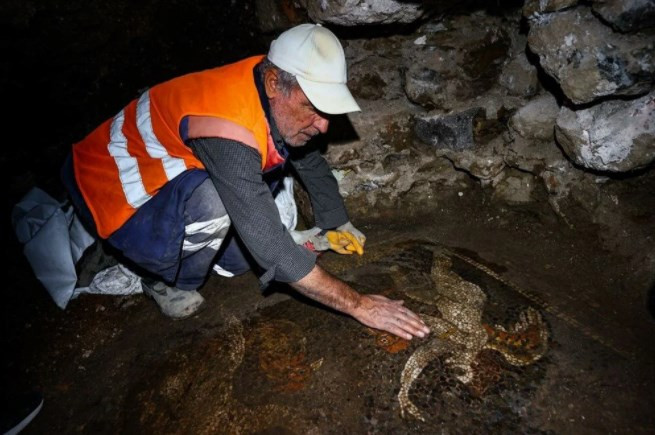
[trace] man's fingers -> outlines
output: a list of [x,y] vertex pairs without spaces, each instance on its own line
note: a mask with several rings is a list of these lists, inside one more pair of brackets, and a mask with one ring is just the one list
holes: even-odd
[[395,302],[397,302],[390,299],[383,295],[375,294],[373,295],[369,295],[369,298],[378,302],[382,301]]
[[365,325],[386,331],[404,339],[410,340],[414,337],[424,337],[431,332],[429,329],[418,315],[409,309],[403,306],[403,300],[393,300],[381,295],[365,295],[366,305],[363,317],[356,317]]
[[[393,301],[394,304],[387,321],[388,326],[395,331],[401,333],[396,335],[406,339],[411,339],[406,336],[408,335],[423,338],[431,331],[424,323],[417,314],[406,308],[400,306],[397,301]],[[389,332],[396,333],[390,330],[389,329]]]
[[406,325],[410,332],[423,337],[430,332],[428,327],[418,315],[409,309],[403,306],[397,305],[397,311],[396,320],[404,327]]
[[421,325],[425,325],[423,321],[417,314],[410,310],[403,307],[400,312],[406,317],[420,323]]
[[423,322],[423,321],[412,313],[408,314],[403,313],[397,316],[393,319],[396,324],[403,329],[408,332],[416,336],[423,337],[429,333],[429,329]]
[[414,325],[408,322],[400,321],[397,319],[393,319],[393,321],[388,322],[384,329],[393,334],[405,339],[410,340],[414,337],[424,338],[427,334],[422,327],[417,324]]
[[410,340],[414,337],[413,336],[412,334],[399,327],[395,325],[390,324],[389,327],[385,328],[386,331],[406,340]]

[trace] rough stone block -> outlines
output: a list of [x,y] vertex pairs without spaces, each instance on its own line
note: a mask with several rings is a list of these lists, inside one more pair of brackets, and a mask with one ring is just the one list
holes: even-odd
[[655,0],[593,0],[592,8],[594,12],[612,25],[616,29],[623,32],[633,32],[642,29],[655,27]]
[[457,151],[461,150],[470,149],[475,147],[473,136],[473,117],[482,109],[478,108],[473,108],[463,112],[446,115],[437,115],[419,116],[415,118],[415,126],[414,130],[417,137],[423,142],[434,146],[437,148],[445,148]]
[[579,164],[587,168],[602,171],[624,172],[639,169],[647,166],[655,160],[655,91],[643,97],[628,101],[608,101],[587,109],[575,111],[563,106],[560,111],[556,126],[556,137],[569,157]]
[[531,50],[539,56],[541,67],[558,82],[566,96],[575,104],[588,103],[610,95],[638,95],[649,91],[655,78],[655,44],[652,39],[635,35],[625,35],[613,32],[610,27],[603,24],[585,6],[574,9],[542,16],[532,22],[528,38],[528,43]]

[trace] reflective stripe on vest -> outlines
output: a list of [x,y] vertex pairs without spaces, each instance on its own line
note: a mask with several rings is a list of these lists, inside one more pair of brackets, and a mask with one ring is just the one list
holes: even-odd
[[[138,208],[151,198],[143,183],[137,159],[130,155],[127,145],[127,140],[122,131],[124,120],[124,110],[121,110],[113,119],[110,128],[110,141],[108,145],[109,154],[114,157],[125,196],[128,203],[134,208]],[[147,153],[154,159],[160,159],[169,182],[187,169],[184,160],[171,157],[164,146],[160,143],[153,130],[151,121],[149,91],[145,91],[138,100],[136,112],[136,124],[140,135],[145,145]]]
[[128,202],[133,208],[137,208],[143,204],[151,198],[147,193],[144,187],[136,158],[130,156],[127,147],[127,140],[122,131],[124,120],[124,112],[122,109],[113,119],[110,128],[110,141],[108,145],[108,151],[115,161],[124,193]]
[[145,144],[147,152],[152,158],[161,159],[166,174],[169,181],[187,169],[184,160],[179,158],[174,158],[170,156],[165,148],[156,137],[152,125],[150,111],[150,104],[149,91],[145,91],[138,100],[136,117],[137,127],[142,139]]

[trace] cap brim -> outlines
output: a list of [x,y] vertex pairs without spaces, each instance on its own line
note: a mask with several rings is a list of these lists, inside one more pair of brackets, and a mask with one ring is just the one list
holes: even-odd
[[295,76],[301,88],[311,103],[319,110],[328,114],[343,114],[353,112],[361,111],[346,85],[339,83],[325,83],[310,81],[299,76]]

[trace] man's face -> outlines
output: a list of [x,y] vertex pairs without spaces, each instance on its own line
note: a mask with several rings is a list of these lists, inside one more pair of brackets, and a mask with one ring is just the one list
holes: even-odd
[[269,89],[269,83],[267,83],[267,91],[272,115],[280,133],[288,145],[294,147],[299,147],[304,145],[313,137],[319,134],[327,131],[329,122],[327,115],[317,110],[307,98],[299,86],[294,87],[291,91],[288,96],[277,88]]

